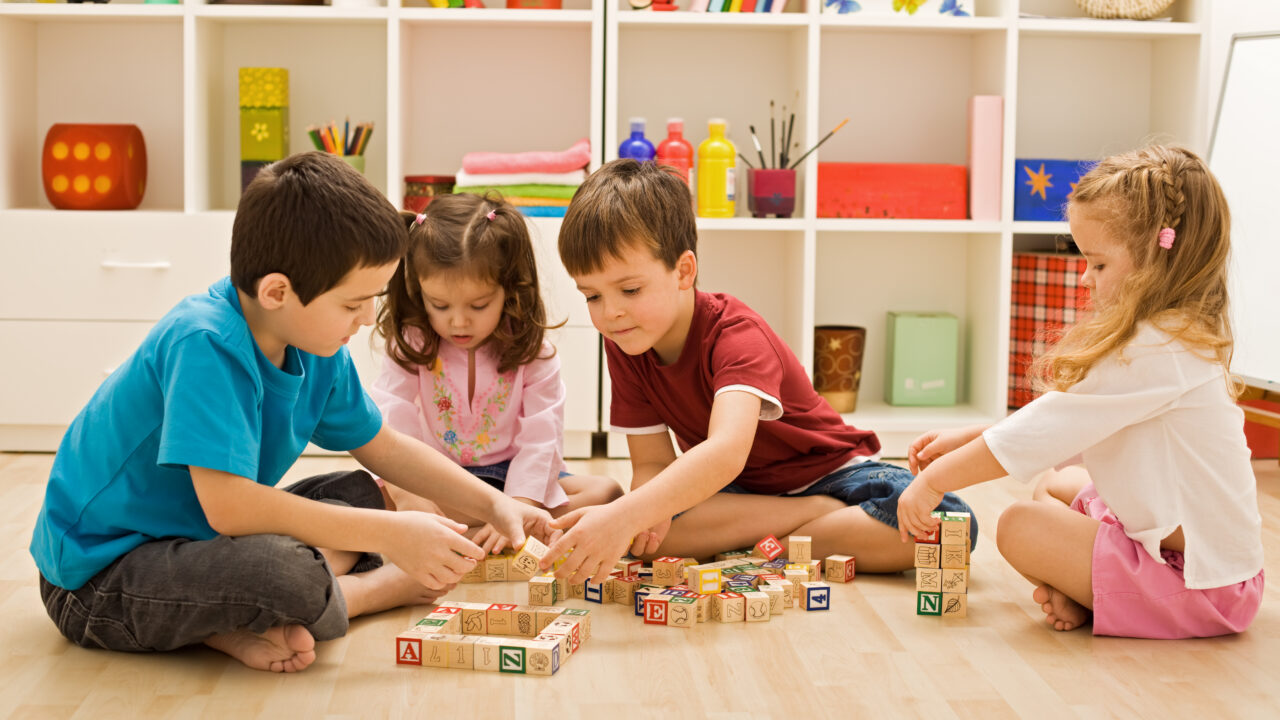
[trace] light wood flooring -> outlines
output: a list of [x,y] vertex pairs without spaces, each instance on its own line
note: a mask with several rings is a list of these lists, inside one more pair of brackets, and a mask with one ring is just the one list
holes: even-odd
[[[982,526],[982,538],[973,555],[969,618],[949,621],[914,615],[913,575],[859,576],[852,585],[834,586],[831,612],[809,613],[793,609],[764,625],[700,625],[691,630],[646,626],[622,605],[567,604],[593,608],[593,638],[551,678],[395,666],[392,637],[426,612],[418,607],[355,620],[347,637],[320,645],[318,662],[299,675],[274,675],[250,670],[209,649],[197,648],[167,654],[133,655],[80,649],[62,639],[44,612],[27,546],[53,456],[0,454],[0,718],[350,718],[391,717],[608,719],[629,717],[742,718],[858,717],[979,718],[1278,718],[1280,708],[1280,598],[1271,586],[1253,628],[1240,636],[1196,641],[1150,641],[1092,637],[1087,631],[1055,633],[1044,626],[1029,585],[1002,560],[994,544],[995,521],[1001,509],[1030,491],[1006,479],[964,491]],[[1269,574],[1280,579],[1280,464],[1256,461]],[[461,585],[451,599],[523,603],[526,593],[521,583]],[[353,465],[351,460],[307,458],[289,475],[293,478]],[[626,462],[572,462],[573,469],[629,478]]]

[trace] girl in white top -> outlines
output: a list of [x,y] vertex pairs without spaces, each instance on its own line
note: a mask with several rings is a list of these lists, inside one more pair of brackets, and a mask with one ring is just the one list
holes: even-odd
[[902,536],[927,534],[938,522],[929,515],[944,493],[1007,474],[1025,482],[1041,474],[1034,501],[1016,502],[1000,516],[996,544],[1012,566],[1037,585],[1032,595],[1056,630],[1071,630],[1092,619],[1094,634],[1160,638],[1210,636],[1242,631],[1253,619],[1262,597],[1263,559],[1256,485],[1243,433],[1243,412],[1233,403],[1238,389],[1228,374],[1233,342],[1228,313],[1229,212],[1221,189],[1201,159],[1184,149],[1155,146],[1103,160],[1081,179],[1069,199],[1068,215],[1074,240],[1089,264],[1080,281],[1091,293],[1094,311],[1032,365],[1031,376],[1047,393],[992,427],[927,432],[909,446],[909,464],[919,474],[900,498],[898,513]]

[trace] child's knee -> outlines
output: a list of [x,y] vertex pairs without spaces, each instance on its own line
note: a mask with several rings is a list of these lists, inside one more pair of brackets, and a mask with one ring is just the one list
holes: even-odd
[[997,527],[997,546],[1001,553],[1007,557],[1010,550],[1015,549],[1018,545],[1030,532],[1034,532],[1036,525],[1040,523],[1039,516],[1041,509],[1036,501],[1023,500],[1016,502],[1007,508],[999,517]]

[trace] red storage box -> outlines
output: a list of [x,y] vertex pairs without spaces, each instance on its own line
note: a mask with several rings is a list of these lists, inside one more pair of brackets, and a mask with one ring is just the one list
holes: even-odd
[[1036,396],[1027,377],[1027,369],[1032,359],[1042,353],[1048,343],[1060,332],[1074,324],[1087,303],[1088,291],[1077,283],[1087,264],[1081,256],[1047,253],[1015,253],[1013,257],[1008,408],[1019,408],[1033,400]]
[[967,189],[967,168],[962,165],[919,164],[829,163],[820,163],[818,169],[817,216],[821,218],[905,218],[928,219],[966,219],[968,210]]

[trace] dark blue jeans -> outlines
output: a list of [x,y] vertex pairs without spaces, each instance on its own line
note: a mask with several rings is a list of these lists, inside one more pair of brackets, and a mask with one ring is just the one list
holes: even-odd
[[[319,551],[289,536],[270,534],[237,537],[220,536],[210,540],[169,538],[147,543],[123,555],[77,590],[61,589],[40,576],[40,590],[48,613],[62,634],[79,646],[134,652],[165,651],[203,642],[208,637],[245,628],[258,634],[274,626],[293,624],[305,626],[318,641],[344,636],[348,626],[347,608],[336,579]],[[362,508],[385,508],[380,490],[367,472],[335,472],[306,479],[284,489],[310,499]],[[365,555],[351,571],[358,572],[377,568],[382,562],[377,555]]]
[[[848,505],[860,507],[870,516],[894,528],[898,528],[896,515],[898,498],[914,478],[909,470],[895,465],[876,461],[867,461],[837,470],[825,476],[803,491],[791,496],[828,495],[839,499]],[[956,495],[947,492],[936,509],[951,512],[971,512],[970,507]],[[978,534],[977,518],[971,518],[971,551],[976,545]],[[750,493],[745,489],[732,483],[720,491],[732,493]]]

